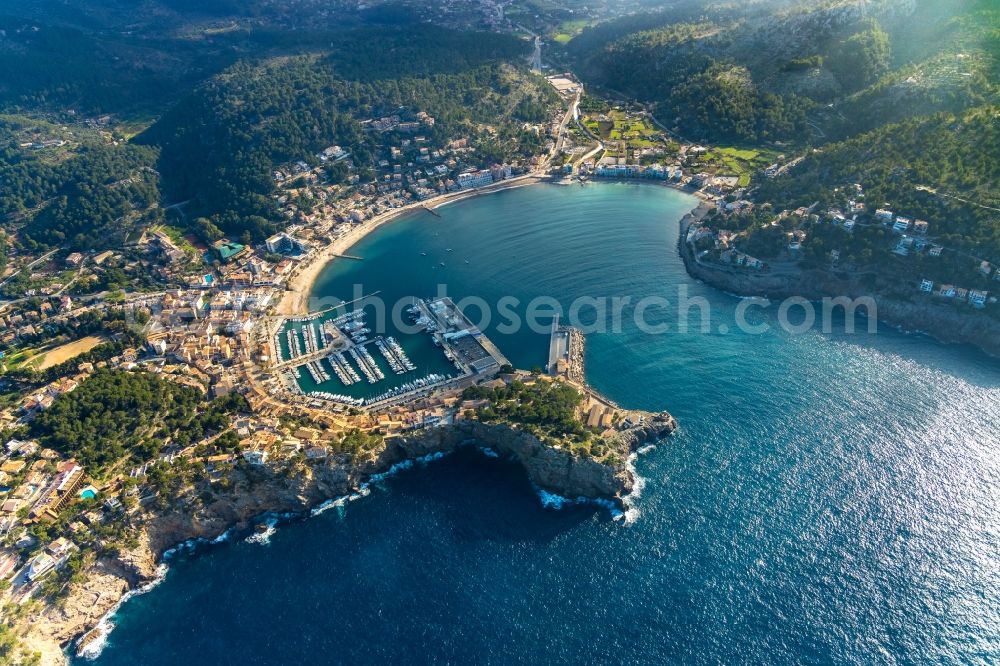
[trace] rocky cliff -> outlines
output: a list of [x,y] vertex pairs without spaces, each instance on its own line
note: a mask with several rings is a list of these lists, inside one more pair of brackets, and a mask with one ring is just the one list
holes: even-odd
[[[609,465],[587,458],[576,456],[565,450],[547,446],[532,434],[506,425],[485,424],[477,421],[463,421],[451,427],[423,431],[413,436],[395,440],[396,456],[400,459],[417,457],[441,451],[449,451],[467,442],[489,448],[520,463],[533,483],[541,489],[569,498],[608,499],[620,504],[624,497],[631,493],[635,484],[634,476],[625,464]],[[652,415],[640,425],[619,434],[625,454],[629,453],[645,443],[664,437],[675,429],[676,423],[670,415]]]
[[679,248],[689,275],[726,292],[744,296],[762,296],[773,300],[796,296],[816,301],[826,297],[845,296],[852,299],[869,296],[875,300],[878,320],[905,330],[923,332],[942,342],[972,344],[990,355],[1000,357],[1000,320],[983,313],[961,310],[948,303],[937,303],[913,291],[913,300],[907,300],[907,294],[899,290],[898,286],[884,279],[867,276],[864,280],[847,275],[842,277],[827,271],[805,270],[794,276],[757,274],[707,266],[697,262],[686,245],[682,242]]
[[[194,539],[212,540],[232,528],[246,528],[263,513],[302,513],[326,500],[351,494],[373,474],[385,471],[398,462],[434,453],[451,451],[466,444],[488,447],[519,462],[535,486],[566,497],[604,498],[620,503],[633,489],[636,481],[627,464],[608,465],[545,445],[531,434],[505,425],[489,425],[474,421],[463,421],[451,426],[420,431],[408,437],[390,439],[375,458],[356,465],[345,458],[332,458],[309,465],[258,467],[233,471],[233,486],[206,503],[197,500],[194,492],[173,503],[167,511],[152,511],[142,518],[142,533],[137,547],[114,558],[106,557],[89,563],[84,582],[74,586],[62,604],[43,608],[29,618],[26,643],[43,654],[43,665],[65,664],[62,648],[81,635],[77,648],[100,638],[102,628],[95,630],[104,615],[115,608],[125,594],[157,580],[164,551]],[[643,444],[664,437],[675,429],[676,423],[669,414],[650,415],[642,423],[619,434],[622,451],[632,451]]]

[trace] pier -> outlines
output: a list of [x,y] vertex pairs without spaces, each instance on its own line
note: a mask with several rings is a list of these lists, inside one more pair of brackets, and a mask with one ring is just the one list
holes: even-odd
[[464,314],[449,297],[445,297],[429,302],[418,302],[417,307],[421,314],[420,320],[428,321],[431,325],[428,329],[432,332],[436,341],[445,351],[447,357],[464,373],[481,373],[510,363],[502,353]]
[[425,205],[426,206],[421,206],[422,209],[427,212],[436,217],[441,218],[442,216],[437,212],[433,209],[430,208]]
[[[283,320],[301,322],[299,329],[281,327],[271,336],[276,346],[284,338],[288,345],[291,359],[280,359],[273,367],[291,391],[318,407],[328,402],[343,406],[363,406],[375,409],[387,408],[418,396],[431,394],[445,387],[452,389],[474,383],[478,377],[492,377],[500,367],[509,364],[505,356],[462,312],[450,298],[415,300],[409,311],[457,370],[456,374],[438,374],[402,379],[403,375],[419,370],[395,337],[378,335],[369,340],[370,329],[365,326],[363,311],[358,310],[323,319],[320,313]],[[377,385],[386,380],[390,372],[402,380],[387,381],[387,388],[379,394],[365,397],[348,396],[330,391],[334,383],[345,388],[360,383]],[[297,382],[306,376],[317,386],[304,391]],[[375,359],[381,355],[387,370]]]
[[553,320],[550,336],[549,357],[546,367],[547,374],[568,379],[581,384],[585,384],[584,365],[584,336],[578,329],[560,325],[560,319],[557,314]]
[[358,256],[354,255],[344,254],[334,254],[333,256],[337,258],[356,260],[363,261],[363,257]]
[[569,361],[569,329],[560,327],[560,317],[557,313],[553,319],[550,334],[550,340],[548,361],[546,367],[547,374],[556,375],[563,374],[568,367]]

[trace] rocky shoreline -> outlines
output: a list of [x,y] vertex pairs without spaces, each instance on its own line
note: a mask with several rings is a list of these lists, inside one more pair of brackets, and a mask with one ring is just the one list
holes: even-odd
[[[247,530],[265,514],[309,515],[309,511],[325,502],[358,493],[372,477],[408,460],[448,453],[466,445],[487,448],[520,464],[536,488],[565,497],[608,501],[623,509],[628,495],[636,488],[636,477],[627,461],[612,466],[545,445],[531,433],[506,425],[467,421],[448,426],[425,430],[410,436],[390,439],[375,458],[356,465],[343,458],[331,458],[314,465],[303,465],[290,476],[287,469],[254,468],[235,471],[233,488],[206,504],[198,504],[191,496],[165,512],[146,514],[138,547],[113,557],[103,557],[89,563],[83,582],[74,586],[61,604],[47,607],[28,618],[25,643],[42,654],[42,665],[65,665],[65,650],[70,647],[75,653],[105,636],[104,616],[115,611],[125,596],[156,583],[162,576],[164,555],[184,543],[215,540],[233,530]],[[667,413],[648,414],[642,423],[617,434],[624,448],[632,454],[643,445],[663,439],[677,428],[676,420]]]
[[684,240],[689,225],[698,221],[701,217],[689,214],[682,221],[678,249],[689,275],[719,289],[735,295],[765,297],[773,300],[791,297],[801,297],[811,301],[819,301],[826,297],[843,296],[850,298],[872,297],[875,302],[879,321],[906,331],[924,333],[941,342],[972,345],[991,356],[1000,358],[1000,321],[988,316],[958,310],[949,304],[906,300],[902,296],[892,297],[893,285],[876,279],[874,285],[854,277],[841,278],[829,272],[818,270],[804,270],[796,276],[758,274],[725,270],[704,265],[696,260],[690,247]]

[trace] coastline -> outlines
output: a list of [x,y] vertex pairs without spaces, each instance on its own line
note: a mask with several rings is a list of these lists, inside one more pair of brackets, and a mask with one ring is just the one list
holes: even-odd
[[678,250],[688,275],[726,293],[739,297],[760,297],[774,299],[800,297],[815,302],[834,295],[852,298],[871,297],[875,301],[878,321],[906,333],[922,333],[943,344],[967,344],[992,358],[1000,358],[1000,322],[985,315],[958,311],[947,304],[913,302],[873,291],[854,279],[839,279],[822,271],[803,271],[796,277],[730,272],[698,262],[685,239],[690,225],[702,219],[690,214],[682,218],[678,243]]
[[66,666],[72,658],[92,659],[99,655],[115,625],[113,618],[127,600],[153,590],[165,577],[171,555],[207,544],[218,544],[243,535],[257,523],[302,520],[318,515],[328,508],[369,495],[370,484],[416,464],[432,462],[466,446],[479,449],[489,457],[502,456],[521,464],[544,506],[557,508],[565,504],[591,503],[611,512],[612,518],[628,520],[632,509],[630,500],[643,486],[632,465],[635,455],[650,449],[675,431],[678,423],[668,414],[650,414],[647,423],[622,433],[622,444],[629,452],[624,466],[613,466],[545,445],[531,433],[509,425],[465,422],[387,441],[385,447],[372,459],[358,463],[332,459],[303,469],[291,479],[278,467],[249,485],[249,477],[259,475],[245,470],[237,472],[240,491],[218,498],[196,511],[172,510],[145,518],[137,547],[116,556],[97,559],[87,566],[85,580],[72,589],[62,605],[45,608],[31,618],[29,632],[23,637],[31,649],[42,653],[42,666]]
[[[350,248],[378,229],[407,213],[422,209],[433,210],[466,199],[512,189],[544,183],[558,184],[567,182],[562,178],[529,173],[481,188],[449,193],[387,211],[360,224],[349,233],[323,248],[296,267],[276,308],[275,314],[283,316],[303,316],[309,314],[309,301],[315,284],[322,272],[338,255],[347,253]],[[643,184],[669,188],[700,199],[699,204],[682,218],[681,224],[690,219],[702,219],[713,206],[713,200],[701,193],[674,183],[633,178],[629,179],[606,178],[588,181],[597,182]]]
[[473,197],[531,185],[543,182],[553,182],[550,177],[532,173],[519,176],[477,189],[448,193],[384,212],[362,223],[343,236],[311,256],[302,264],[296,267],[276,308],[276,314],[287,316],[299,316],[309,314],[309,300],[314,284],[328,264],[377,229],[395,220],[406,213],[426,208],[432,210],[451,203]]
[[[63,606],[48,608],[34,616],[27,639],[33,649],[43,652],[43,665],[64,665],[82,649],[95,654],[114,626],[113,617],[127,599],[151,589],[163,578],[170,554],[203,543],[220,542],[270,516],[304,518],[322,511],[325,506],[365,496],[370,482],[420,461],[436,459],[463,446],[473,445],[520,462],[545,507],[591,501],[628,520],[636,513],[631,501],[641,491],[642,481],[631,466],[635,456],[668,436],[678,426],[671,415],[650,415],[647,425],[626,433],[624,443],[628,453],[623,466],[611,465],[548,447],[531,435],[510,426],[473,423],[428,431],[421,436],[390,440],[375,458],[358,464],[331,460],[320,465],[303,467],[294,479],[278,476],[252,488],[243,489],[192,512],[176,511],[149,514],[144,520],[139,547],[113,558],[101,558],[88,565],[86,580],[70,592]],[[467,198],[540,183],[578,184],[565,179],[529,174],[474,190],[451,193],[388,211],[360,225],[341,238],[311,255],[292,277],[277,309],[284,315],[307,314],[311,289],[326,265],[370,233],[412,210],[433,209]],[[666,187],[699,197],[701,202],[682,219],[701,219],[713,205],[705,197],[676,184],[632,179],[603,179],[595,182],[626,182]]]

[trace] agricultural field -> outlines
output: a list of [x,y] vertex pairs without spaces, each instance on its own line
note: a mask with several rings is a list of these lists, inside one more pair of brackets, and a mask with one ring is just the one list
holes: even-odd
[[692,159],[691,166],[693,170],[704,171],[719,175],[733,175],[739,177],[739,187],[745,187],[750,184],[751,176],[764,168],[778,159],[779,154],[771,151],[747,148],[724,147],[720,148],[712,148]]
[[565,44],[569,42],[587,27],[591,25],[591,21],[585,20],[570,20],[562,23],[555,29],[551,35],[552,40],[560,44]]
[[591,112],[584,115],[583,124],[588,130],[601,138],[607,148],[607,154],[611,156],[633,158],[638,162],[648,162],[661,161],[676,152],[678,146],[658,129],[645,117],[615,108],[603,113]]
[[106,340],[102,337],[96,336],[87,336],[80,339],[63,344],[57,344],[36,348],[19,350],[10,354],[0,361],[3,370],[28,369],[39,371],[49,368],[89,351]]

